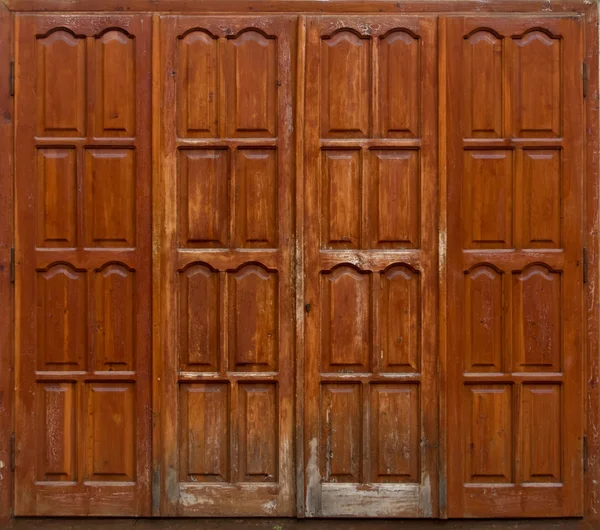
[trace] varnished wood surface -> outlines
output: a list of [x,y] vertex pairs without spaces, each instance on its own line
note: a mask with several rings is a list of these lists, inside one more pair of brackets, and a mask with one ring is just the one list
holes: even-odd
[[[9,83],[0,83],[0,301],[0,375],[0,462],[2,462],[0,472],[0,523],[12,514],[13,475],[10,469],[11,451],[11,436],[13,421],[14,352],[13,347],[13,290],[11,282],[10,260],[13,241],[13,125],[13,99],[9,92]],[[0,79],[8,80],[10,76],[10,60],[12,56],[13,40],[13,16],[6,8],[0,7]]]
[[[150,515],[150,458],[151,452],[150,393],[151,354],[150,315],[151,288],[150,127],[151,106],[150,17],[121,15],[43,16],[19,15],[17,25],[16,86],[16,236],[17,242],[16,293],[16,327],[15,514],[20,515]],[[71,138],[96,138],[96,143],[74,143]],[[38,140],[53,137],[49,145]]]
[[479,0],[412,0],[408,1],[388,0],[329,0],[325,2],[317,0],[204,0],[201,5],[195,0],[162,0],[158,2],[151,0],[76,0],[76,2],[66,2],[62,0],[1,0],[12,11],[115,11],[202,12],[211,13],[228,12],[242,14],[287,12],[298,13],[397,13],[428,13],[467,12],[511,12],[522,13],[531,12],[552,13],[579,12],[584,10],[591,4],[586,0],[562,0],[558,2],[549,2],[545,0],[502,0],[483,3]]
[[[136,407],[138,452],[121,460],[125,477],[135,465],[143,475],[139,488],[111,497],[101,506],[89,485],[59,484],[69,473],[57,474],[54,494],[37,479],[36,508],[27,489],[16,490],[21,513],[182,515],[501,516],[585,515],[592,520],[599,509],[598,423],[597,164],[597,14],[584,2],[491,2],[467,20],[463,35],[448,30],[456,19],[435,14],[479,10],[479,2],[346,2],[274,1],[202,3],[202,16],[169,17],[168,11],[199,12],[198,4],[180,0],[117,2],[111,3],[14,0],[8,8],[20,10],[157,12],[154,18],[100,13],[88,16],[53,13],[37,19],[36,39],[65,42],[63,51],[48,60],[81,65],[81,55],[92,54],[84,75],[77,65],[61,93],[68,126],[59,120],[45,130],[40,120],[54,118],[31,109],[18,124],[27,133],[17,140],[17,175],[34,174],[61,184],[62,207],[46,213],[46,233],[37,207],[19,199],[17,290],[30,300],[34,284],[23,276],[81,278],[85,270],[126,279],[133,271],[146,287],[142,346],[153,344],[151,357],[136,356],[135,371],[121,358],[116,371],[87,371],[74,365],[67,371],[37,367],[35,386],[67,396],[73,388],[139,390],[135,403],[112,401],[93,418],[82,409],[103,404],[81,391],[75,401],[48,401],[52,414],[75,407],[74,418],[89,430],[114,407],[118,416]],[[561,278],[571,300],[561,312],[566,332],[582,353],[557,370],[529,368],[460,372],[458,365],[474,353],[456,347],[465,312],[447,311],[464,296],[456,278],[490,277],[510,269],[502,290],[508,300],[521,296],[512,279]],[[535,485],[491,487],[493,501],[470,485],[469,496],[460,499],[468,447],[457,441],[456,413],[473,404],[471,397],[457,394],[456,388],[475,388],[482,395],[500,389],[543,390],[546,402],[517,390],[483,410],[482,426],[503,423],[519,451],[523,440],[522,408],[565,403],[560,415],[576,426],[558,434],[571,481],[552,489]],[[493,54],[485,62],[485,38],[478,57],[490,85],[500,79],[505,86],[553,69],[543,110],[521,119],[533,101],[506,100],[500,113],[485,114],[496,96],[479,88],[487,100],[462,112],[462,98],[477,77],[460,76],[461,86],[446,85],[445,78],[473,63],[457,51],[483,27],[491,30],[487,43],[502,40],[512,56],[514,43],[550,45],[558,33],[566,50],[573,41],[568,14],[581,12],[589,80],[585,136],[556,134],[565,122],[554,112],[556,89],[562,105],[580,105],[581,84],[575,80],[583,50],[559,56],[540,52],[524,69],[509,61],[498,79]],[[455,145],[459,139],[465,149],[500,161],[504,153],[515,153],[497,175],[509,172],[510,163],[533,172],[525,153],[548,161],[538,196],[551,203],[555,154],[575,147],[575,156],[562,157],[565,183],[578,170],[586,186],[559,199],[570,212],[561,223],[552,213],[534,224],[526,203],[513,201],[516,229],[484,219],[495,199],[477,202],[477,179],[486,177],[486,165],[461,158]],[[111,41],[119,27],[143,49],[144,88],[121,82],[100,102],[94,97],[94,77],[107,63],[127,72],[127,54],[113,54],[105,65],[93,51],[98,40]],[[411,194],[416,181],[421,187],[410,214],[399,216],[380,193],[378,203],[361,191],[375,175],[384,175],[394,158]],[[385,46],[394,40],[398,51],[412,39],[421,43],[419,59],[426,75],[415,93],[410,76],[394,78]],[[418,344],[416,356],[389,341],[395,322],[382,295],[393,289],[419,308],[406,328],[409,344]],[[17,436],[23,429],[32,380],[27,354],[18,356]],[[85,187],[106,147],[125,165],[104,167],[113,189],[86,196]],[[132,216],[125,181],[131,164],[142,167],[141,217]],[[233,56],[251,64],[258,99],[231,83]],[[64,160],[61,171],[83,176],[84,191],[74,203],[68,183],[60,183],[46,159]],[[588,467],[584,507],[581,469],[583,425],[584,381],[588,381],[587,402]],[[279,346],[240,353],[257,333],[268,333],[277,321]],[[282,178],[276,197],[241,180],[228,191],[218,182],[252,177],[259,170],[271,188]],[[37,451],[17,445],[18,476],[25,477],[28,460],[39,467],[43,433]],[[475,190],[456,206],[456,167],[464,165]],[[109,286],[91,280],[89,302],[67,287],[68,304],[82,309]],[[35,311],[20,303],[17,346],[41,339],[23,331]],[[402,114],[378,76],[393,78],[411,109]],[[570,280],[584,245],[588,248],[588,285]],[[422,433],[416,438],[405,428],[401,455],[386,441],[401,422]],[[534,447],[527,458],[505,451],[506,469],[531,469]],[[2,387],[11,399],[10,331],[4,334],[9,370],[0,373]],[[483,229],[457,227],[456,212],[476,213]],[[253,333],[236,315],[253,319],[252,295],[264,302]],[[347,160],[345,191],[324,185]],[[17,178],[17,196],[41,196],[32,181]],[[27,43],[16,53],[20,70],[45,68],[39,61],[27,63]],[[129,101],[136,95],[137,111],[123,105],[115,115],[102,114],[104,106]],[[90,465],[91,438],[78,447],[82,469]],[[338,83],[328,111],[318,110],[330,83]],[[357,332],[365,346],[334,330],[340,322]],[[471,134],[455,133],[463,120],[484,125]],[[121,218],[93,214],[99,200],[109,212],[128,211]],[[391,367],[386,347],[407,357],[404,364]],[[12,182],[10,164],[0,167],[0,185]],[[348,309],[367,300],[370,313],[356,316]],[[531,180],[518,182],[514,193],[532,193]],[[583,369],[583,351],[588,362],[579,393],[572,390]],[[10,472],[0,489],[11,505]],[[556,466],[539,480],[551,483],[561,471]],[[141,109],[146,111],[144,134],[136,134]],[[65,337],[67,354],[84,339]],[[62,442],[74,436],[73,426],[62,426]],[[580,217],[573,205],[574,194],[586,205]],[[202,296],[219,310],[199,311]],[[106,301],[90,304],[88,312],[107,310]],[[585,222],[585,239],[578,239],[575,222]],[[411,328],[417,320],[423,331],[416,343]],[[192,90],[202,105],[191,104],[184,91]],[[70,317],[69,325],[84,327],[81,315]],[[585,309],[587,329],[574,323]],[[22,40],[29,18],[20,15]],[[230,207],[230,198],[254,193]],[[359,66],[344,71],[342,58]],[[78,200],[91,220],[81,220]],[[17,94],[29,81],[17,78]],[[506,11],[522,15],[503,18],[496,15]],[[35,422],[43,404],[36,397]],[[130,292],[124,280],[120,301]],[[540,448],[550,462],[556,453]],[[94,112],[79,112],[92,101]],[[212,438],[198,441],[205,428]],[[76,43],[84,35],[86,53]],[[1,129],[11,138],[12,123]],[[403,54],[409,72],[411,52]],[[324,75],[314,67],[318,56]],[[543,226],[541,241],[533,232]],[[254,425],[259,410],[264,422]]]
[[[448,236],[447,363],[447,508],[449,517],[480,517],[492,513],[499,517],[583,515],[583,350],[584,344],[582,246],[583,164],[581,49],[582,18],[546,19],[450,16],[447,20],[447,60],[454,65],[446,77],[448,162],[447,185]],[[496,144],[498,138],[520,138],[517,146]],[[475,148],[465,138],[478,138]]]

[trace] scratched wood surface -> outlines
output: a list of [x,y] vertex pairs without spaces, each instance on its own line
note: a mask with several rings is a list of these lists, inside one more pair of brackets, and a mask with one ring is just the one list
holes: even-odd
[[[79,1],[77,10],[61,1],[6,0],[8,8],[20,11],[67,11],[62,14],[16,14],[15,200],[12,195],[12,97],[0,86],[0,183],[0,294],[10,301],[11,207],[15,206],[15,406],[16,464],[14,506],[10,470],[0,468],[0,516],[23,515],[391,517],[595,517],[599,510],[598,281],[597,14],[583,1],[436,2],[237,1],[194,3],[184,0]],[[0,462],[9,463],[13,397],[11,304],[2,304],[0,391]],[[11,15],[0,7],[0,79],[9,77]],[[588,63],[588,95],[583,98],[582,61]],[[584,285],[584,245],[589,273]],[[102,13],[109,9],[144,13]]]

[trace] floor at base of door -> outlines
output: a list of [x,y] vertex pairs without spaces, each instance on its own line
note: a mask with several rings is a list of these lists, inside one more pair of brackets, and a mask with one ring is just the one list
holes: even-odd
[[23,518],[13,520],[5,527],[23,530],[41,529],[46,530],[72,530],[109,528],[113,530],[133,529],[138,530],[156,529],[165,530],[207,529],[230,530],[252,529],[265,530],[285,530],[295,528],[302,528],[308,530],[384,530],[392,529],[413,530],[443,529],[448,530],[501,530],[505,529],[540,530],[592,530],[600,527],[581,520],[573,519],[559,520],[555,519],[535,520],[463,520],[447,521],[403,520],[360,520],[338,519],[321,520],[275,519],[229,519],[225,518],[213,519],[48,519]]

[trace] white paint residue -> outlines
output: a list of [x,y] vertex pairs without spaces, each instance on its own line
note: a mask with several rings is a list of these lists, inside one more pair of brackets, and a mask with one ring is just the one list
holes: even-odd
[[312,438],[310,442],[310,457],[307,465],[306,474],[308,479],[307,486],[306,511],[308,516],[314,516],[318,515],[318,510],[315,504],[315,498],[318,497],[321,478],[318,466],[318,456],[317,452],[318,444],[317,438]]
[[277,503],[275,499],[274,499],[267,502],[262,505],[262,509],[268,514],[273,514],[275,511],[277,507]]

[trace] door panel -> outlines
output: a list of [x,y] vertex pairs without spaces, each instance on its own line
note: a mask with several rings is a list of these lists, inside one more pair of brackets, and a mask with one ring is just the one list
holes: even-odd
[[437,512],[437,415],[436,374],[437,277],[436,66],[435,18],[429,17],[347,17],[311,17],[307,18],[305,151],[306,169],[305,244],[306,361],[305,428],[306,515],[313,516],[433,517]]
[[17,252],[16,297],[16,515],[149,515],[150,499],[150,244],[150,18],[146,16],[17,16],[16,187]]
[[583,130],[581,70],[582,59],[581,20],[577,18],[447,17],[448,228],[448,514],[452,517],[513,517],[574,516],[583,514],[582,458],[583,416],[582,267],[582,176]]
[[296,44],[296,17],[220,17],[166,16],[160,18],[161,111],[160,122],[161,139],[160,196],[165,198],[157,209],[161,266],[157,322],[161,322],[159,378],[162,385],[162,515],[191,516],[281,516],[294,514],[293,437],[293,359],[295,294],[293,288],[293,192],[295,184],[293,137],[294,52]]

